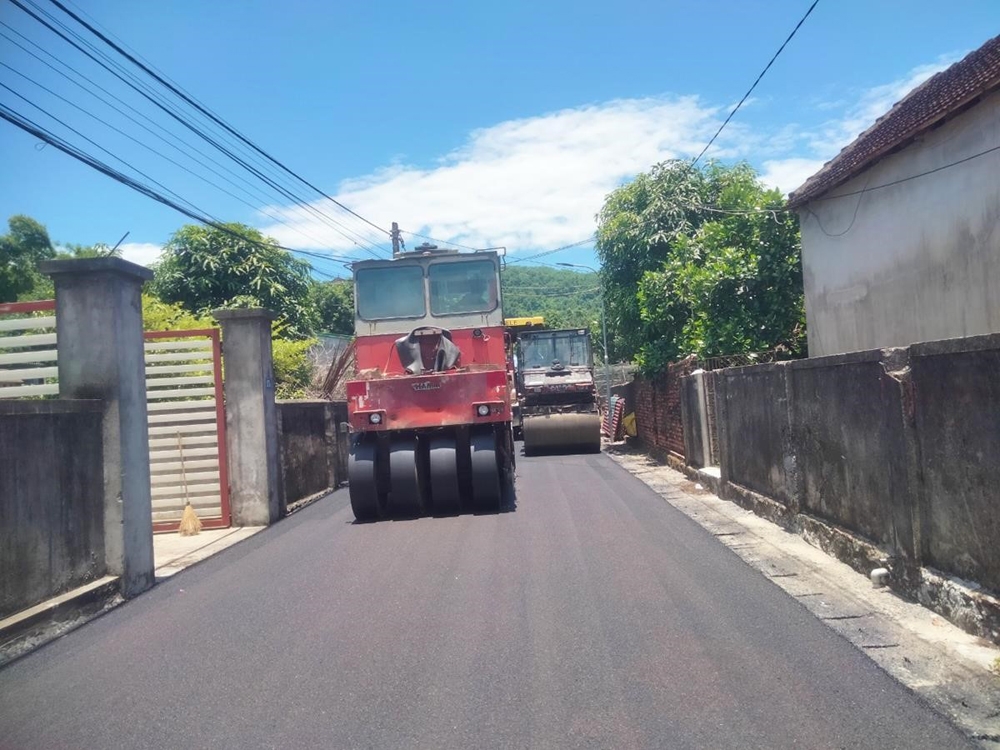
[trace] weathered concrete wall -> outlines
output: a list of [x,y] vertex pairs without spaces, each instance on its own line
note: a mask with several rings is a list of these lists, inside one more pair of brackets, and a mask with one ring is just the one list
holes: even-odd
[[791,506],[797,498],[794,488],[794,455],[789,450],[790,431],[785,364],[768,364],[756,366],[726,369],[716,372],[716,401],[724,422],[720,427],[721,459],[720,465],[723,480],[738,484]]
[[104,409],[100,400],[47,400],[43,401],[0,401],[0,580],[0,618],[105,575],[104,482],[102,424]]
[[833,191],[832,195],[861,193],[842,198],[813,201],[800,210],[809,353],[816,356],[877,348],[905,346],[917,342],[1000,332],[1000,180],[1000,152],[987,154],[948,169],[877,190],[871,188],[933,170],[994,147],[1000,122],[1000,93],[993,93],[953,120],[921,136],[915,143],[884,159]]
[[301,499],[338,486],[346,477],[346,462],[348,434],[341,431],[341,424],[347,421],[346,403],[340,402],[315,401],[276,401],[282,483],[282,509]]
[[1000,593],[1000,336],[995,335],[922,344],[910,348],[913,387],[913,406],[918,436],[924,510],[922,517],[922,554],[930,565],[981,583]]
[[912,529],[906,436],[900,383],[892,376],[891,363],[884,360],[882,352],[876,351],[833,357],[804,360],[785,365],[790,384],[791,446],[800,484],[796,488],[802,510],[855,532],[888,548],[901,548],[912,556]]
[[611,388],[612,395],[625,399],[626,405],[626,413],[634,411],[635,407],[635,381],[630,381],[627,383],[615,386]]
[[782,522],[804,527],[821,520],[873,544],[909,572],[925,565],[975,581],[1000,593],[1000,334],[782,363],[716,371],[716,381],[723,490],[750,491],[783,505]]

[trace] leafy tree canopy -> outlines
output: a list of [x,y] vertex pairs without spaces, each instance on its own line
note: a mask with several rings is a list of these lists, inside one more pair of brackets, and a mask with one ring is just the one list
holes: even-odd
[[597,248],[607,286],[609,328],[619,356],[635,358],[647,371],[655,371],[679,357],[694,354],[703,357],[763,351],[780,347],[793,356],[804,351],[805,337],[798,217],[786,210],[780,191],[765,189],[749,165],[724,166],[713,162],[697,169],[685,160],[664,162],[611,194],[600,212]]
[[351,279],[336,279],[328,282],[315,282],[310,289],[310,299],[316,310],[318,323],[317,332],[330,333],[351,336],[354,332],[354,287]]
[[316,326],[316,313],[309,294],[311,282],[308,264],[294,258],[272,239],[245,225],[232,223],[224,225],[227,230],[191,225],[184,226],[173,235],[165,247],[152,284],[152,293],[167,303],[178,303],[191,312],[198,313],[224,307],[263,307],[274,311],[280,316],[276,326],[286,338],[299,339],[309,336]]
[[31,292],[37,287],[44,285],[47,280],[37,269],[39,262],[56,257],[55,249],[44,226],[35,220],[23,215],[15,215],[8,219],[9,233],[0,236],[0,302],[12,302],[25,298],[32,298]]

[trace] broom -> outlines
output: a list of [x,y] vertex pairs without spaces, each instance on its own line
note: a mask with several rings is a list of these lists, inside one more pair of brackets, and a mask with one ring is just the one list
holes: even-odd
[[188,489],[182,443],[181,435],[178,431],[177,438],[178,448],[180,460],[182,481],[184,487],[185,503],[184,509],[178,530],[179,535],[184,536],[192,536],[200,533],[202,525],[201,521],[191,504]]

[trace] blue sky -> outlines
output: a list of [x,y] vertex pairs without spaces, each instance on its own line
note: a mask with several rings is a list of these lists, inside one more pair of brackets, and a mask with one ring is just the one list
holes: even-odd
[[[809,5],[806,0],[651,2],[409,2],[360,3],[245,0],[142,2],[116,0],[74,0],[76,5],[296,172],[383,227],[395,219],[405,229],[476,246],[501,244],[522,257],[586,238],[606,192],[658,160],[696,155]],[[1000,1],[964,0],[947,5],[916,0],[823,0],[708,155],[753,163],[769,183],[789,192],[915,84],[1000,31]],[[85,167],[5,122],[0,122],[0,206],[4,217],[23,212],[45,223],[57,242],[114,242],[128,230],[127,256],[147,263],[185,218]],[[148,152],[0,65],[0,80],[215,217],[257,225],[289,246],[356,257],[361,251],[326,222],[276,195],[245,196],[248,206]],[[5,0],[0,0],[0,20],[170,128],[177,127]],[[151,145],[161,144],[1,37],[0,60]],[[322,201],[313,206],[370,241],[366,226]],[[0,102],[49,126],[51,121],[3,88]],[[543,259],[593,264],[592,250],[581,246]],[[161,149],[205,178],[204,159]],[[325,271],[338,271],[336,263],[317,262]],[[32,0],[56,15],[48,0]]]

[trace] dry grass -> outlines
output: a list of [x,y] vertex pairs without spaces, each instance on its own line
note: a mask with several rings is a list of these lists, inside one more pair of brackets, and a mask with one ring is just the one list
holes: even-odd
[[330,400],[344,400],[346,396],[346,382],[350,374],[354,372],[355,360],[354,345],[345,347],[335,355],[319,388],[321,397]]

